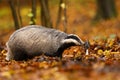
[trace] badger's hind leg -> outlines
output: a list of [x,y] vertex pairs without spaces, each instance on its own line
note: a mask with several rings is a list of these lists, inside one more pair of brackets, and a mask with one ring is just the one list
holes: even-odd
[[7,52],[5,60],[6,59],[8,61],[13,60],[20,61],[21,60],[25,60],[33,58],[33,56],[29,55],[27,55],[27,52],[23,49],[22,48],[12,49],[9,47],[8,43],[6,43],[7,48]]
[[5,60],[6,59],[8,61],[13,59],[13,55],[11,50],[9,46],[8,47],[8,43],[6,43],[7,48],[7,52]]

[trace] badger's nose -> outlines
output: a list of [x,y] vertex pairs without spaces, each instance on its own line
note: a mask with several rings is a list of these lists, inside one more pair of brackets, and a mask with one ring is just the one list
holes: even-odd
[[90,43],[87,39],[87,41],[85,41],[84,46],[85,49],[88,49],[90,47]]
[[84,46],[86,54],[87,55],[89,55],[88,48],[90,48],[90,43],[87,39],[87,41],[85,41]]

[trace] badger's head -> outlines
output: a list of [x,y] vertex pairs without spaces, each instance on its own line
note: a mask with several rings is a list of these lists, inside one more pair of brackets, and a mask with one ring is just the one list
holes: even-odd
[[67,36],[62,42],[63,46],[62,44],[62,49],[65,49],[71,46],[80,45],[82,45],[84,48],[86,52],[86,55],[88,55],[88,49],[90,46],[90,45],[89,41],[87,41],[83,42],[77,35],[71,34]]
[[[80,44],[81,46],[85,46],[86,49],[88,48],[87,43],[82,41],[77,35],[74,34],[70,34],[60,42],[62,42],[62,44],[58,50],[58,54],[56,54],[58,56],[62,58],[62,54],[65,49],[72,46],[79,46]],[[85,45],[86,45],[86,46]]]
[[79,38],[80,37],[74,34],[69,34],[66,38],[62,40],[62,44],[65,45],[72,45],[70,46],[75,45],[83,45],[85,43]]
[[84,45],[84,43],[77,35],[73,34],[69,34],[68,36],[61,41],[62,43],[60,47],[61,52],[62,51],[69,47],[74,46]]

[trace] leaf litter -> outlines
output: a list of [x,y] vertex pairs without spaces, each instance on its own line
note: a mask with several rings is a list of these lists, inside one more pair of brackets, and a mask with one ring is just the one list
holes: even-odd
[[0,79],[3,80],[27,80],[25,79],[31,80],[35,79],[36,80],[59,80],[74,80],[72,79],[81,80],[86,80],[86,79],[90,80],[94,79],[99,80],[103,79],[106,80],[119,80],[120,72],[120,39],[118,36],[114,36],[112,35],[105,39],[97,39],[90,41],[90,47],[86,50],[88,51],[87,54],[89,55],[85,55],[86,53],[85,48],[84,48],[81,46],[73,46],[65,50],[63,54],[63,58],[61,59],[60,59],[56,57],[52,57],[44,56],[45,55],[38,56],[30,60],[24,61],[17,61],[13,60],[11,61],[7,61],[5,60],[6,52],[8,52],[4,49],[1,50],[0,57]]

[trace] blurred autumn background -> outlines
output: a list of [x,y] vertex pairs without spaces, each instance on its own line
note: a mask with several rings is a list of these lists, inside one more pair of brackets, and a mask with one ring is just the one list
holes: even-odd
[[[120,77],[120,29],[120,1],[118,0],[0,0],[0,80],[74,80],[72,79],[80,80],[120,80],[119,75]],[[90,55],[85,55],[85,51],[82,47],[76,46],[70,48],[64,51],[63,57],[64,58],[60,61],[55,58],[47,57],[45,56],[44,58],[40,56],[28,61],[13,61],[15,60],[9,61],[9,62],[5,60],[6,52],[6,48],[5,44],[9,38],[9,37],[13,32],[14,31],[24,26],[29,25],[33,25],[35,24],[40,25],[61,30],[67,33],[73,33],[79,35],[81,39],[85,40],[83,41],[89,40],[90,44],[90,46],[89,51]]]

